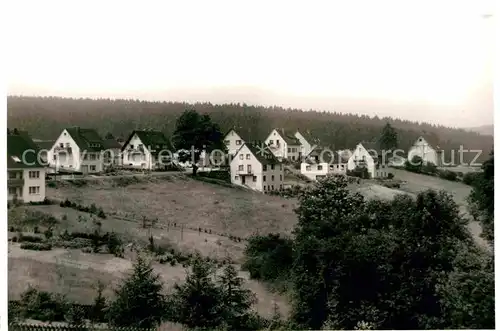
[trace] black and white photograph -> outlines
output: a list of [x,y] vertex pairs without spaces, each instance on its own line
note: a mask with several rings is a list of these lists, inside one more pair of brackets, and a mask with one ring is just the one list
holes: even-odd
[[6,0],[3,5],[5,108],[6,188],[2,283],[1,328],[17,331],[133,331],[396,330],[495,329],[494,116],[500,114],[498,107],[498,21],[494,0],[226,1]]

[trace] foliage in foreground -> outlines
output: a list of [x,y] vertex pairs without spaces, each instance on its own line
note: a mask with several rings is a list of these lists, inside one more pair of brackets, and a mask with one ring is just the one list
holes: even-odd
[[[330,177],[319,182],[312,188],[300,196],[297,211],[299,221],[294,231],[293,250],[293,263],[288,264],[292,282],[293,304],[292,321],[296,328],[356,329],[366,324],[375,329],[494,328],[494,289],[492,257],[477,248],[451,196],[445,192],[426,191],[419,194],[415,199],[404,195],[398,196],[391,201],[365,201],[361,195],[348,191],[346,179]],[[255,242],[266,242],[264,238],[254,238],[249,241],[247,260],[258,261],[258,266],[266,266],[266,259],[272,260],[274,256],[265,249],[255,250]]]

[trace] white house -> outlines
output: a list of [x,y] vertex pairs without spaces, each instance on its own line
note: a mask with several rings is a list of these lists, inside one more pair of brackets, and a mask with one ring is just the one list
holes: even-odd
[[8,201],[33,202],[42,202],[45,198],[45,176],[46,172],[45,168],[41,163],[39,149],[26,132],[14,129],[13,131],[8,130],[7,137],[7,171]]
[[268,191],[279,190],[283,188],[284,176],[284,166],[273,154],[268,148],[262,148],[251,143],[244,143],[236,153],[230,164],[231,180],[232,184],[241,185],[259,191],[264,192]]
[[268,137],[266,138],[265,143],[276,157],[281,160],[286,159],[293,161],[297,161],[301,159],[301,144],[299,140],[294,136],[287,134],[282,128],[281,130],[273,129]]
[[384,178],[388,176],[389,172],[388,162],[389,154],[382,155],[382,153],[379,149],[375,143],[361,142],[363,143],[359,143],[353,151],[347,163],[347,170],[352,171],[356,169],[357,167],[362,168],[367,168],[368,172],[370,178]]
[[321,147],[315,147],[309,154],[301,164],[301,174],[312,180],[317,180],[328,175],[345,175],[347,172],[347,161],[349,160],[338,153]]
[[162,132],[150,130],[135,130],[130,135],[123,145],[121,150],[122,152],[122,164],[126,167],[132,167],[150,170],[157,169],[167,164],[173,157],[173,152],[169,148],[170,144],[169,142]]
[[414,144],[410,149],[407,156],[410,162],[415,156],[419,156],[422,160],[424,164],[428,163],[432,163],[435,165],[439,166],[440,162],[440,157],[439,159],[440,151],[434,148],[421,136],[416,140]]
[[234,129],[230,129],[226,134],[224,138],[224,142],[226,146],[229,155],[233,156],[244,143],[246,142],[244,138]]
[[47,154],[49,165],[57,170],[72,171],[81,172],[85,174],[90,173],[98,173],[103,170],[102,153],[104,150],[103,140],[95,130],[77,127],[65,128]]
[[304,131],[303,133],[298,130],[297,130],[294,135],[298,140],[300,144],[300,152],[302,157],[304,157],[310,154],[316,145],[317,146],[319,143],[319,139],[315,138],[311,134],[308,130]]
[[103,158],[103,167],[105,168],[107,167],[118,166],[122,164],[122,159],[121,150],[122,146],[114,137],[109,139],[104,139],[103,142],[104,147]]

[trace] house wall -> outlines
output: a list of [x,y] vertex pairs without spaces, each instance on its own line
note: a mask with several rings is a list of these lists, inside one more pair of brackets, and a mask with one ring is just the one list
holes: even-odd
[[[66,130],[63,130],[58,138],[55,142],[51,149],[47,152],[47,156],[50,167],[73,170],[74,171],[80,171],[81,160],[80,155],[81,151],[77,144]],[[64,150],[56,153],[56,148],[61,146],[62,143],[64,147],[69,146],[72,152],[71,154]],[[56,157],[54,160],[54,155]]]
[[[228,154],[233,155],[234,155],[239,148],[245,143],[243,139],[233,130],[232,130],[225,136],[224,141],[228,150]],[[237,143],[239,140],[239,144]]]
[[93,173],[102,172],[103,170],[103,156],[101,152],[85,152],[85,151],[80,154],[81,164],[79,170],[80,171],[84,173]]
[[301,174],[307,177],[312,180],[317,180],[317,176],[326,176],[329,172],[329,167],[328,163],[320,163],[316,164],[316,163],[311,164],[304,162],[302,163],[301,164]]
[[420,137],[410,149],[408,153],[408,161],[412,160],[415,155],[421,157],[424,163],[432,162],[433,164],[438,165],[438,155],[435,149],[430,146],[424,138]]
[[287,144],[279,132],[275,129],[272,130],[272,131],[265,141],[265,144],[268,145],[273,154],[278,158],[282,159],[283,158],[287,158],[287,149],[288,145]]
[[272,165],[268,164],[263,167],[262,178],[262,191],[269,191],[278,190],[283,188],[284,180],[284,165],[280,163]]
[[367,168],[371,178],[376,178],[377,175],[375,171],[375,162],[372,156],[368,152],[362,145],[363,144],[358,144],[356,148],[352,153],[351,157],[349,158],[347,166],[348,170],[354,170],[356,167],[357,161],[359,162],[364,160],[364,166],[361,162],[360,165],[361,167],[362,165]]
[[325,162],[323,163],[317,163],[311,164],[304,162],[301,165],[301,174],[302,174],[312,180],[318,180],[317,176],[324,176],[328,175],[333,174],[337,175],[346,174],[347,170],[347,164],[341,164],[335,163],[329,164]]
[[[243,146],[239,151],[234,157],[230,164],[231,178],[231,183],[238,185],[243,185],[243,175],[245,178],[245,186],[259,191],[263,191],[263,174],[262,165],[254,155],[250,151],[247,146]],[[252,166],[251,167],[251,174],[247,174],[248,165]],[[243,167],[243,171],[239,170],[240,165],[244,166]],[[240,155],[244,156],[241,160]]]
[[[28,169],[23,169],[22,173],[23,173],[24,184],[21,192],[21,187],[18,188],[18,198],[23,200],[23,202],[39,202],[45,200],[45,168],[32,168]],[[29,178],[29,171],[38,171],[39,173],[38,178]],[[30,187],[39,187],[38,193],[30,193]],[[13,198],[10,194],[8,198]]]
[[301,144],[300,149],[301,154],[305,157],[306,156],[312,151],[312,147],[302,134],[298,131],[295,133],[295,137],[299,140]]
[[121,165],[122,161],[121,149],[117,149],[113,148],[114,149],[109,149],[104,151],[103,156],[103,168],[107,167],[108,166]]
[[[151,170],[153,166],[151,155],[149,151],[147,150],[148,146],[144,146],[144,154],[137,149],[140,144],[144,145],[138,136],[135,134],[126,145],[122,155],[122,162],[124,166],[129,166],[147,169]],[[129,148],[133,146],[133,150]]]

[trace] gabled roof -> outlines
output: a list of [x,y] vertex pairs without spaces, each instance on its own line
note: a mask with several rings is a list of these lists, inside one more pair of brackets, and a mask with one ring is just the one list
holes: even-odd
[[251,132],[248,130],[241,129],[231,128],[224,134],[224,140],[230,132],[233,131],[240,137],[243,141],[248,142],[252,136]]
[[[7,169],[26,168],[43,168],[38,159],[39,148],[33,141],[26,132],[22,131],[17,131],[15,134],[13,131],[7,134]],[[24,153],[24,159],[22,158]]]
[[246,146],[259,162],[264,165],[265,164],[277,164],[281,163],[274,155],[268,147],[263,144],[259,145],[258,145],[254,143],[244,143],[238,150],[235,154],[235,158],[244,146]]
[[70,128],[66,128],[66,130],[70,135],[81,150],[84,150],[92,152],[98,152],[104,150],[103,141],[99,135],[96,130],[92,129],[76,127],[72,127]]
[[[384,150],[382,150],[377,142],[361,142],[357,145],[361,144],[367,151],[372,157],[377,156],[378,159],[382,158],[384,154]],[[392,151],[385,151],[385,157],[388,158],[393,156]]]
[[134,130],[129,136],[121,148],[123,150],[124,150],[134,135],[137,135],[138,137],[144,145],[145,148],[149,148],[153,151],[159,152],[161,150],[170,148],[170,142],[161,131],[138,130]]
[[424,134],[422,135],[421,135],[416,139],[415,140],[413,144],[414,145],[417,143],[420,138],[423,138],[429,145],[431,147],[437,150],[439,149],[439,139],[436,135]]
[[320,140],[313,135],[310,131],[311,130],[299,130],[298,128],[297,132],[298,132],[306,139],[308,143],[312,145],[321,143],[320,142]]
[[44,141],[37,141],[36,143],[39,149],[43,150],[50,150],[53,146],[55,142],[56,141],[51,140],[48,140]]
[[288,133],[288,132],[283,129],[279,129],[275,128],[276,132],[278,132],[282,138],[287,144],[292,145],[301,145],[299,140],[293,135]]
[[104,139],[103,141],[103,145],[105,149],[121,149],[122,147],[122,146],[117,140],[113,139]]

